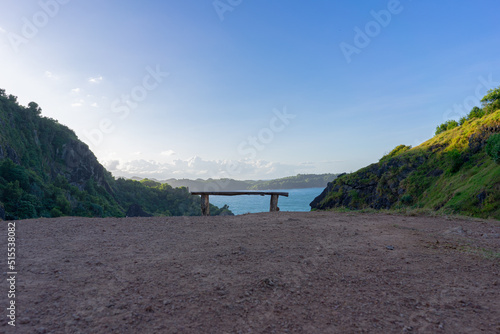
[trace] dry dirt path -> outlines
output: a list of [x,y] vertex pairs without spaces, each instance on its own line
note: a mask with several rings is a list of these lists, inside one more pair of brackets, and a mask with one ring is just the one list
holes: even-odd
[[[299,213],[280,212],[221,217],[92,219],[71,217],[20,221],[16,222],[16,307],[16,328],[9,327],[6,315],[8,284],[4,278],[0,287],[1,316],[0,332],[13,333],[364,333],[500,333],[500,222],[447,218],[395,216],[391,215],[323,212]],[[3,230],[0,246],[6,258],[7,222],[2,222]],[[2,270],[6,276],[6,261],[2,261]]]

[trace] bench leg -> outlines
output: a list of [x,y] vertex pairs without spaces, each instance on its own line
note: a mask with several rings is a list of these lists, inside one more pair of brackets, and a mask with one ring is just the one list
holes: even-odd
[[201,207],[202,215],[205,216],[209,216],[210,214],[209,199],[209,195],[204,195],[201,195]]
[[274,212],[278,211],[278,201],[279,195],[275,194],[273,194],[271,195],[270,208],[270,212]]

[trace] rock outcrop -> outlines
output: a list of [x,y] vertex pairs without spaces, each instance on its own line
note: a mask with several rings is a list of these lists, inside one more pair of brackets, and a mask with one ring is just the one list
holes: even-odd
[[340,174],[335,181],[330,182],[322,193],[310,203],[311,208],[322,210],[338,207],[344,207],[352,209],[360,209],[365,207],[369,207],[375,209],[390,209],[406,192],[404,180],[421,165],[425,162],[426,158],[423,154],[415,159],[408,159],[405,157],[397,157],[368,166],[353,174]]
[[11,160],[17,164],[20,164],[20,160],[18,155],[14,149],[7,145],[2,146],[1,144],[0,147],[0,160],[7,159],[7,158]]
[[[63,145],[62,149],[59,153],[59,158],[64,161],[65,173],[69,183],[82,189],[85,184],[88,180],[92,179],[99,185],[104,187],[110,194],[112,190],[106,179],[109,173],[98,161],[94,154],[85,143],[75,140],[71,140]],[[52,172],[57,174],[58,172],[53,170]]]

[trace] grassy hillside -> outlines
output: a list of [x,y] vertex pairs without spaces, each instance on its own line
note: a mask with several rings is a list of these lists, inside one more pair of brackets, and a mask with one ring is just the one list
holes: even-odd
[[[479,217],[500,219],[500,121],[499,98],[483,99],[483,100],[483,109],[473,109],[469,115],[458,122],[448,122],[438,127],[435,137],[414,148],[403,145],[397,147],[377,163],[366,167],[354,173],[341,175],[336,180],[329,184],[322,194],[311,203],[312,209],[328,209],[337,208],[362,209],[366,208],[381,209],[421,209],[432,210],[444,213],[469,215]],[[498,91],[498,89],[489,92],[489,96]]]
[[[97,160],[86,144],[80,141],[72,130],[52,119],[41,116],[41,110],[37,104],[32,102],[26,107],[19,105],[15,96],[6,94],[0,88],[0,219],[20,219],[40,217],[55,217],[67,215],[94,217],[114,216],[119,217],[125,216],[130,205],[139,205],[147,213],[159,215],[201,215],[200,198],[191,196],[185,188],[175,189],[169,186],[145,181],[141,182],[121,179],[115,180],[112,176]],[[214,214],[230,213],[227,208],[219,209],[213,206],[211,210]]]

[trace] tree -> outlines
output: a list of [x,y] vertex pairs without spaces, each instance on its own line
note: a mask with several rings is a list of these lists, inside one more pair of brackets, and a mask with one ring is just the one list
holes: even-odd
[[453,120],[449,120],[444,123],[438,126],[436,129],[435,135],[437,135],[445,131],[450,130],[459,126],[459,124],[457,121]]
[[7,96],[9,97],[7,97],[9,101],[13,102],[17,104],[17,96],[15,96],[11,94],[9,95]]
[[495,89],[490,89],[481,101],[485,110],[485,113],[491,113],[499,109],[500,109],[500,87],[499,87]]
[[436,127],[435,135],[437,135],[445,131],[446,131],[447,127],[446,129],[446,124],[444,123]]
[[21,166],[16,164],[9,159],[4,159],[0,164],[0,175],[8,182],[17,182],[24,190],[28,190],[30,185],[29,179],[29,175],[26,170],[26,169]]
[[485,111],[482,109],[476,106],[470,111],[470,112],[467,118],[469,120],[473,119],[474,118],[480,118],[484,116],[485,115]]
[[447,126],[446,125],[446,130],[450,130],[459,126],[458,122],[454,120],[450,120],[446,122]]
[[490,104],[498,100],[500,100],[500,87],[499,87],[495,89],[490,89],[487,93],[481,100],[481,101],[483,105]]
[[28,109],[33,112],[37,115],[40,115],[42,110],[37,103],[33,102],[30,102],[28,105]]

